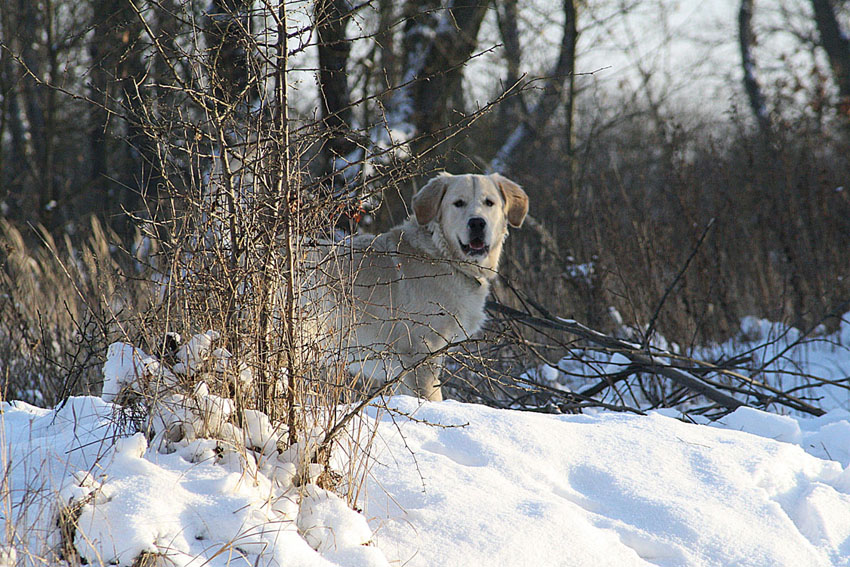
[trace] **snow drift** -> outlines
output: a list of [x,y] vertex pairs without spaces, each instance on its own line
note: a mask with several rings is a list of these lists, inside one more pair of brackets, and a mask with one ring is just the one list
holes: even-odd
[[[453,403],[419,405],[411,399],[396,399],[399,408],[444,428],[405,421],[396,427],[385,418],[380,427],[384,446],[375,468],[367,510],[378,528],[375,539],[387,556],[413,566],[453,565],[688,566],[819,566],[850,565],[850,474],[847,469],[850,414],[838,411],[818,419],[796,420],[748,409],[739,410],[725,420],[731,429],[686,423],[660,413],[644,416],[603,412],[592,415],[556,416],[524,413]],[[800,433],[785,442],[768,438],[785,436],[790,429]],[[821,456],[842,456],[841,462],[811,455],[806,450]],[[758,436],[735,429],[759,431]]]
[[[370,433],[369,471],[354,511],[343,498],[316,485],[321,472],[304,457],[316,433],[308,429],[293,446],[283,442],[287,430],[257,410],[237,410],[231,400],[215,396],[201,379],[190,393],[169,393],[178,373],[199,379],[201,368],[230,368],[232,356],[222,349],[213,349],[211,332],[193,338],[170,370],[134,346],[117,342],[109,348],[103,397],[77,397],[54,409],[42,409],[17,401],[0,403],[0,535],[0,566],[58,563],[60,557],[96,564],[135,565],[147,555],[164,556],[173,565],[417,566],[526,565],[613,566],[850,566],[850,414],[847,410],[850,326],[846,317],[837,335],[800,342],[792,329],[778,329],[758,320],[749,321],[747,340],[719,347],[723,352],[748,351],[773,378],[806,387],[828,414],[815,418],[773,414],[743,407],[714,423],[670,409],[643,415],[594,410],[581,415],[547,415],[452,402],[428,403],[399,395],[380,408],[370,408],[352,428]],[[148,388],[161,393],[152,414],[141,416],[116,403]],[[348,455],[332,457],[330,464],[345,472]],[[564,368],[547,368],[546,379],[556,381]],[[236,366],[238,379],[249,383],[251,372]],[[817,387],[797,382],[803,374],[816,378]],[[569,368],[572,380],[593,368]]]
[[6,495],[2,534],[12,534],[3,553],[31,563],[28,553],[44,556],[62,543],[54,521],[61,504],[81,502],[75,547],[89,562],[129,565],[141,551],[164,554],[177,565],[434,565],[708,566],[712,565],[819,566],[850,564],[850,414],[839,410],[817,419],[795,419],[744,408],[715,426],[685,423],[664,412],[645,416],[601,412],[590,415],[556,416],[501,410],[453,402],[425,403],[401,396],[392,400],[394,412],[371,415],[378,437],[361,515],[347,507],[343,500],[310,484],[294,490],[236,461],[196,460],[187,451],[164,454],[149,447],[142,435],[122,435],[115,407],[97,398],[72,398],[62,409],[44,410],[18,402],[2,404]]

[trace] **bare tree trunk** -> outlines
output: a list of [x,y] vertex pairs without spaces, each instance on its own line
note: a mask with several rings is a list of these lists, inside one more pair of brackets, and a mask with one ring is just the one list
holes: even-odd
[[127,210],[134,211],[139,207],[145,194],[152,189],[155,194],[162,181],[162,170],[155,142],[151,136],[155,133],[144,126],[145,107],[147,99],[145,83],[147,70],[143,61],[139,40],[142,31],[138,19],[129,13],[123,36],[129,40],[118,67],[119,87],[123,106],[128,116],[127,125],[127,143],[125,150],[126,173],[119,177],[124,179],[124,188],[121,200]]
[[[139,206],[140,186],[150,179],[150,164],[155,152],[141,127],[132,120],[134,115],[141,115],[143,106],[138,88],[146,73],[139,44],[141,27],[136,16],[132,0],[95,0],[92,6],[95,15],[94,32],[89,43],[89,53],[92,60],[90,96],[96,103],[92,108],[89,139],[91,156],[90,185],[92,189],[85,200],[78,205],[80,210],[107,214],[123,209],[134,210]],[[129,147],[111,143],[111,139],[121,136],[120,129],[115,133],[121,115],[129,119],[125,124]]]
[[454,0],[449,2],[447,10],[425,55],[423,63],[416,74],[417,80],[413,87],[415,104],[413,112],[413,121],[419,133],[435,133],[450,122],[446,95],[455,94],[460,85],[463,65],[470,57],[477,44],[477,35],[489,5],[487,1],[470,2],[465,0]]
[[348,0],[319,0],[315,5],[315,23],[319,42],[318,46],[319,64],[319,87],[322,105],[321,110],[324,125],[329,134],[329,140],[326,146],[328,161],[335,156],[343,156],[352,152],[357,147],[350,137],[352,113],[351,100],[347,78],[346,68],[351,48],[351,42],[346,39],[346,27],[352,13]]
[[[26,118],[20,95],[23,73],[6,53],[0,59],[2,78],[0,84],[3,108],[3,135],[7,127],[10,138],[9,159],[4,159],[0,171],[4,171],[10,179],[19,180],[15,185],[4,187],[4,198],[6,193],[19,193],[16,189],[23,184],[34,181],[24,178],[34,173],[33,168],[27,161]],[[20,50],[13,30],[19,30],[20,15],[18,10],[7,8],[0,12],[2,19],[3,45]],[[15,194],[13,200],[14,206],[21,206],[19,194]]]
[[394,8],[396,4],[395,0],[379,0],[378,4],[379,16],[378,32],[376,36],[379,52],[379,68],[381,73],[379,91],[387,90],[398,83],[400,70],[399,61],[395,51],[395,44],[394,29],[396,12]]
[[836,16],[834,6],[831,0],[812,0],[817,27],[821,38],[821,43],[828,56],[834,79],[838,87],[840,97],[839,110],[846,120],[850,120],[850,40],[841,28]]
[[121,23],[122,15],[121,0],[93,0],[92,11],[94,15],[93,32],[87,48],[92,62],[89,85],[89,97],[94,101],[89,119],[90,181],[89,185],[91,189],[81,207],[95,213],[103,213],[106,200],[109,166],[109,155],[108,134],[113,118],[110,111],[115,105],[118,63],[122,52]]
[[[545,81],[538,101],[528,117],[513,131],[492,160],[488,169],[492,171],[509,171],[513,162],[527,145],[532,141],[551,119],[561,99],[565,81],[569,80],[568,84],[570,101],[573,97],[574,82],[570,79],[574,76],[576,47],[578,37],[577,24],[577,14],[574,0],[563,0],[563,9],[565,17],[564,26],[558,61]],[[568,104],[568,126],[571,138],[573,106]]]
[[49,173],[45,168],[47,159],[47,145],[45,109],[46,87],[37,83],[33,76],[40,77],[44,73],[43,62],[37,48],[43,41],[41,34],[47,32],[44,28],[44,14],[38,12],[38,4],[24,0],[18,0],[17,5],[17,26],[14,31],[17,40],[15,44],[19,56],[27,71],[19,74],[17,89],[17,99],[24,128],[23,148],[33,182],[37,188],[38,194],[37,213],[40,217],[53,196],[53,191]]
[[521,90],[517,88],[521,79],[520,70],[522,55],[519,37],[517,0],[506,0],[500,4],[500,8],[497,12],[499,29],[503,42],[507,73],[504,89],[515,89],[515,93],[508,97],[500,106],[501,122],[505,124],[513,124],[519,121],[526,110]]
[[477,35],[490,2],[484,1],[451,0],[443,11],[439,12],[440,1],[429,0],[428,2],[408,2],[405,11],[407,19],[403,44],[406,55],[402,84],[393,97],[393,122],[397,125],[405,125],[424,137],[420,143],[426,147],[433,146],[442,136],[441,132],[449,123],[450,99],[458,100],[457,93],[462,77],[462,65],[469,60],[477,43]]
[[[57,202],[60,198],[56,181],[56,136],[57,94],[55,89],[47,87],[39,87],[43,94],[43,105],[44,125],[40,165],[42,172],[42,209],[47,225],[52,227],[54,213],[57,209]],[[43,3],[45,42],[47,65],[47,75],[51,81],[58,75],[54,14],[54,6],[52,0],[47,0]]]
[[754,9],[754,0],[741,0],[738,17],[739,35],[739,43],[743,73],[743,83],[752,110],[760,131],[765,140],[770,140],[772,129],[764,95],[760,85],[755,75],[756,65],[752,49],[755,43],[755,35],[752,24]]
[[408,0],[404,5],[402,17],[404,22],[404,31],[401,45],[404,58],[402,62],[402,84],[405,85],[416,78],[424,64],[424,58],[430,47],[431,42],[436,33],[437,28],[440,22],[440,0]]
[[213,96],[225,104],[218,111],[225,112],[235,109],[245,112],[252,102],[259,99],[258,85],[250,79],[257,76],[254,56],[248,43],[250,35],[250,16],[251,2],[247,0],[213,0],[208,8],[207,22],[204,32],[209,48],[209,72]]
[[565,128],[564,137],[566,145],[565,152],[568,161],[569,175],[569,190],[572,196],[576,215],[578,212],[578,205],[577,176],[578,168],[575,154],[576,140],[576,134],[574,125],[575,119],[575,98],[576,94],[575,73],[576,46],[578,39],[577,21],[578,17],[576,5],[574,0],[564,1],[565,21],[565,33],[567,53],[566,63],[568,72],[567,83],[567,99],[565,107]]

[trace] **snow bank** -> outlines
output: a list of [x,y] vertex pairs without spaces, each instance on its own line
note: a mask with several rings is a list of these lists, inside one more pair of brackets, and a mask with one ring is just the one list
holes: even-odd
[[[3,561],[30,561],[33,554],[45,557],[61,543],[54,521],[61,505],[79,510],[74,546],[89,561],[128,565],[142,552],[164,554],[177,565],[223,565],[386,566],[550,565],[593,566],[850,566],[850,413],[838,411],[817,419],[795,419],[742,408],[714,426],[687,424],[661,412],[646,416],[601,412],[590,415],[558,416],[518,412],[452,402],[426,403],[400,396],[390,401],[398,411],[415,416],[413,422],[394,413],[366,416],[377,428],[371,473],[360,501],[365,514],[352,511],[340,497],[310,484],[295,490],[289,476],[269,472],[282,455],[221,458],[221,444],[200,437],[166,455],[116,420],[116,407],[97,398],[73,398],[60,409],[44,410],[18,402],[2,404],[4,463],[12,516],[4,516],[0,533],[14,533],[13,546],[0,544]],[[253,415],[248,428],[257,447],[269,438],[263,419]]]
[[388,558],[410,566],[526,565],[615,566],[807,566],[850,565],[850,476],[845,463],[817,458],[794,443],[781,442],[766,437],[788,437],[797,442],[832,439],[836,448],[850,445],[848,414],[814,420],[789,420],[750,409],[730,421],[730,426],[758,429],[767,436],[681,422],[658,413],[647,417],[603,412],[593,415],[549,416],[453,403],[431,404],[397,397],[397,408],[439,427],[384,418],[378,431],[381,441],[365,510],[377,528],[376,541]]
[[[61,509],[78,512],[72,545],[87,563],[129,565],[143,552],[164,555],[175,565],[265,565],[324,566],[342,565],[387,566],[381,550],[369,545],[372,533],[365,519],[336,495],[312,485],[293,487],[294,464],[288,477],[273,474],[286,465],[275,458],[258,464],[248,453],[227,452],[213,439],[196,439],[168,455],[149,446],[142,432],[128,435],[129,427],[120,427],[116,407],[95,397],[71,398],[61,410],[43,410],[20,402],[2,403],[4,471],[13,515],[3,517],[0,533],[14,534],[12,541],[20,547],[16,558],[50,557],[61,545],[61,534],[55,523]],[[10,557],[9,550],[0,547],[3,557]]]
[[160,363],[158,359],[127,343],[115,342],[109,346],[106,361],[103,368],[104,381],[102,391],[102,398],[108,402],[114,402],[122,392],[133,388],[139,383],[143,381],[147,384],[156,381],[164,389],[176,383],[176,378],[173,373]]
[[[8,564],[28,555],[53,564],[62,556],[90,564],[133,565],[145,554],[166,556],[173,565],[292,565],[315,566],[347,565],[386,566],[386,558],[371,542],[372,531],[364,518],[339,497],[312,484],[325,469],[307,462],[306,450],[321,432],[303,431],[297,442],[283,450],[287,429],[256,410],[237,411],[234,401],[212,394],[206,382],[198,380],[192,392],[176,393],[176,373],[215,379],[230,370],[231,353],[214,346],[217,336],[209,331],[194,337],[174,355],[178,362],[171,368],[131,345],[117,342],[110,346],[104,368],[104,399],[90,397],[74,398],[55,410],[43,410],[20,402],[2,403],[2,454],[5,473],[0,489],[11,505],[0,526],[10,541],[19,543],[24,554],[0,546],[0,558]],[[151,404],[150,414],[143,418],[111,402],[140,398]],[[243,368],[234,367],[242,380],[246,375]]]
[[[297,443],[286,447],[287,429],[255,409],[239,412],[232,401],[212,394],[202,378],[252,379],[225,350],[216,348],[214,334],[198,335],[174,355],[179,363],[170,368],[130,344],[112,344],[104,371],[106,400],[130,399],[153,384],[160,400],[139,434],[139,418],[102,399],[82,396],[49,411],[20,402],[0,403],[0,499],[0,565],[58,563],[58,554],[72,551],[91,564],[131,565],[145,553],[166,556],[175,565],[413,566],[526,565],[615,566],[850,566],[850,410],[837,408],[818,418],[775,415],[744,407],[713,423],[687,424],[676,409],[659,410],[646,416],[599,411],[583,415],[559,416],[519,412],[453,402],[426,403],[402,396],[390,399],[391,412],[371,410],[352,429],[369,432],[372,465],[358,501],[364,513],[353,511],[342,498],[315,485],[322,468],[306,463],[305,455],[321,435],[319,429],[302,432]],[[846,380],[850,326],[845,322],[838,335],[791,347],[796,334],[784,331],[755,353],[779,376],[784,369],[828,374],[832,380]],[[561,365],[528,371],[531,378],[555,380],[567,370],[575,376],[589,369]],[[175,393],[176,369],[198,381],[192,392]],[[592,364],[610,372],[628,363],[625,359],[601,355]],[[751,319],[744,330],[763,339],[770,329]],[[829,400],[838,401],[847,391],[828,385]],[[338,472],[362,465],[336,461]],[[56,523],[74,528],[62,532]]]

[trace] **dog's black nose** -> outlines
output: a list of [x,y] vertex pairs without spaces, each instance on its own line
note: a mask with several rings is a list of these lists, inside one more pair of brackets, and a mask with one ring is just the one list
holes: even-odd
[[468,227],[471,233],[475,234],[478,233],[478,234],[483,233],[486,225],[486,221],[482,218],[478,217],[474,217],[469,219],[468,223]]

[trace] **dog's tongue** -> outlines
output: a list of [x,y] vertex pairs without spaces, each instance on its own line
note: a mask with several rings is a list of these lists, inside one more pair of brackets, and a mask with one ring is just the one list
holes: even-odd
[[471,249],[476,250],[481,250],[485,248],[485,244],[483,240],[479,239],[474,239],[470,241],[469,245]]

